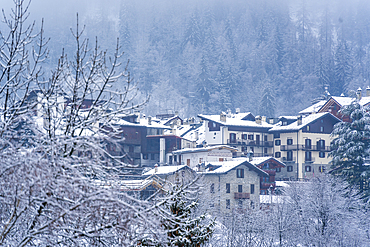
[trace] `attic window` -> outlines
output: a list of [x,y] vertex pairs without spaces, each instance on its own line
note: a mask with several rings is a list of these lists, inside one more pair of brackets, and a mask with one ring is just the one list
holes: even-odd
[[244,178],[244,169],[237,169],[237,178]]
[[287,124],[287,121],[283,121],[282,124],[284,126],[288,125]]
[[306,127],[308,132],[309,130],[310,132],[310,126],[308,125]]

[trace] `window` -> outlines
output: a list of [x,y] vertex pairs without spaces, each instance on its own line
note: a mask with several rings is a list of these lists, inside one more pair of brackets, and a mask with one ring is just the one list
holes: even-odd
[[318,149],[321,150],[325,149],[325,140],[319,140],[317,143]]
[[247,140],[248,139],[248,135],[247,134],[243,134],[242,137],[243,140]]
[[306,151],[305,154],[305,161],[311,161],[312,159],[312,155],[311,151]]
[[306,127],[307,132],[308,131],[310,131],[310,126],[308,124]]
[[177,155],[174,155],[174,159],[173,157],[174,162],[177,162]]
[[254,194],[255,190],[254,184],[251,184],[250,187],[250,194]]
[[325,172],[326,168],[325,166],[319,166],[319,172],[321,173]]
[[287,151],[287,161],[293,161],[293,151],[289,150],[291,151]]
[[267,142],[268,140],[268,138],[266,134],[264,137],[264,141]]
[[224,158],[219,158],[219,162],[223,162],[224,160]]
[[226,209],[230,209],[230,199],[226,199]]
[[203,158],[199,158],[199,163],[203,163]]
[[281,144],[281,140],[275,140],[275,146],[280,146]]
[[169,156],[169,164],[172,165],[173,163],[173,156]]
[[254,135],[252,134],[253,135],[248,135],[248,140],[254,140]]
[[236,134],[234,133],[230,133],[230,143],[236,143]]
[[319,154],[320,159],[321,158],[325,158],[325,152],[320,151]]
[[[146,160],[148,159],[148,154],[143,154],[143,159]],[[170,156],[170,161],[172,161],[172,156]]]
[[287,139],[287,145],[293,145],[293,139]]
[[274,138],[280,138],[280,133],[274,133]]
[[242,193],[243,192],[242,185],[238,185],[238,193]]
[[151,160],[155,160],[155,154],[151,154]]
[[244,178],[244,169],[237,169],[237,178]]
[[305,139],[305,148],[307,149],[311,149],[311,139]]
[[320,128],[320,132],[324,132],[324,127],[322,125]]
[[230,193],[230,184],[228,183],[226,183],[226,193]]
[[293,172],[293,166],[287,166],[287,172]]
[[281,156],[281,152],[275,152],[275,158],[280,158]]
[[267,154],[267,150],[268,152],[267,148],[264,148],[264,153]]
[[210,193],[214,193],[214,183],[212,183],[210,187]]
[[305,172],[311,172],[311,166],[305,166]]
[[281,172],[281,167],[277,167],[279,168],[276,168],[276,172]]
[[187,166],[191,167],[190,166],[190,159],[187,159]]

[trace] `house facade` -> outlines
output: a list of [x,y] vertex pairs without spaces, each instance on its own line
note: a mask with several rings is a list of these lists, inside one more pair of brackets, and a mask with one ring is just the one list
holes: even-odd
[[260,183],[260,177],[268,177],[268,174],[257,167],[248,162],[248,159],[244,158],[239,158],[232,161],[222,162],[214,162],[207,166],[204,171],[198,172],[204,176],[204,181],[206,189],[204,190],[203,201],[208,206],[210,211],[215,211],[227,213],[231,213],[235,209],[245,209],[259,205]]
[[239,152],[246,154],[249,153],[253,153],[254,157],[267,157],[273,155],[273,136],[269,133],[269,129],[273,127],[273,125],[267,123],[265,118],[259,117],[260,116],[255,117],[250,113],[238,113],[234,114],[230,113],[222,113],[219,115],[197,115],[204,122],[205,130],[205,143],[210,146],[215,145],[229,145],[237,148]]
[[278,180],[303,180],[311,178],[317,173],[324,172],[329,168],[329,163],[332,159],[327,155],[330,151],[331,134],[334,124],[340,121],[337,117],[327,112],[323,113],[312,114],[306,117],[298,117],[298,120],[288,125],[277,125],[270,129],[270,133],[273,135],[274,141],[274,157],[282,162],[286,164],[286,168],[282,168],[280,172],[275,175]]
[[259,157],[257,158],[253,158],[248,162],[252,164],[259,168],[265,172],[270,176],[268,177],[261,177],[260,180],[260,195],[266,195],[272,193],[273,195],[276,187],[276,175],[280,173],[282,169],[286,168],[286,165],[277,159],[272,157]]

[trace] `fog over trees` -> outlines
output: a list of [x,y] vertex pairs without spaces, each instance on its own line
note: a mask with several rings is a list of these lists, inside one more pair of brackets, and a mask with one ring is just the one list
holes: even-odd
[[194,115],[198,113],[213,113],[238,107],[243,111],[251,111],[256,114],[265,114],[259,111],[264,90],[268,84],[272,87],[275,100],[275,116],[286,114],[293,114],[310,104],[311,100],[322,94],[324,85],[328,85],[331,95],[337,95],[369,85],[369,51],[370,31],[368,27],[370,6],[367,1],[299,0],[247,1],[235,0],[226,2],[217,0],[187,1],[171,1],[167,0],[155,1],[140,0],[134,1],[71,1],[55,2],[35,0],[30,9],[35,20],[45,16],[45,35],[52,38],[50,44],[51,54],[56,61],[62,47],[73,49],[73,44],[70,40],[69,27],[73,27],[76,11],[81,15],[81,23],[87,24],[86,35],[93,38],[96,34],[102,47],[112,47],[115,43],[115,37],[120,37],[120,43],[130,61],[130,70],[139,83],[142,95],[151,94],[151,100],[145,110],[148,114],[178,111],[185,116]]

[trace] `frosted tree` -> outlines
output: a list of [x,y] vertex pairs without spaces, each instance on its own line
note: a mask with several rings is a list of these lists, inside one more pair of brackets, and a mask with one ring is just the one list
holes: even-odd
[[[115,144],[120,133],[116,128],[115,121],[140,105],[132,104],[136,88],[123,64],[119,45],[111,57],[99,49],[98,42],[91,50],[87,40],[82,38],[82,32],[77,24],[77,30],[73,33],[77,50],[70,61],[63,52],[56,67],[47,80],[38,65],[47,54],[43,37],[43,30],[35,36],[32,25],[27,27],[25,23],[28,7],[27,2],[15,1],[15,6],[9,18],[4,14],[5,22],[8,26],[9,34],[5,36],[5,28],[2,32],[1,45],[2,49],[1,58],[2,89],[0,96],[4,104],[1,109],[2,121],[0,141],[2,150],[0,156],[3,161],[0,166],[0,245],[11,246],[37,246],[130,245],[144,232],[152,232],[161,235],[152,204],[133,198],[122,192],[117,179],[117,173],[124,165],[115,157],[106,152],[106,143]],[[114,86],[121,83],[121,89]],[[35,44],[33,50],[30,44]]]
[[191,180],[186,178],[182,183],[173,184],[168,183],[169,188],[164,199],[159,198],[159,202],[155,205],[159,210],[161,218],[161,226],[166,234],[166,238],[159,242],[150,237],[146,237],[138,241],[138,245],[143,246],[168,246],[191,247],[201,246],[207,243],[210,239],[214,231],[214,227],[215,223],[211,216],[197,211],[198,205],[198,201],[202,192],[202,188],[199,183],[200,175]]
[[289,199],[285,201],[290,207],[290,213],[292,214],[295,227],[291,228],[289,242],[292,246],[301,245],[324,246],[365,246],[369,243],[364,234],[366,230],[361,221],[366,214],[363,210],[363,205],[361,200],[355,195],[355,191],[346,188],[346,182],[340,179],[336,179],[328,175],[318,177],[307,183],[303,183],[291,184],[291,187],[287,189],[285,194]]
[[361,106],[358,102],[354,101],[350,105],[342,107],[341,112],[343,115],[348,116],[351,120],[351,122],[340,122],[335,125],[332,134],[334,138],[331,145],[332,149],[330,154],[333,158],[332,162],[333,174],[339,176],[343,177],[348,181],[350,185],[357,187],[361,193],[365,193],[367,198],[370,194],[369,189],[370,167],[365,164],[365,158],[369,157],[370,153],[370,116],[365,107]]
[[270,83],[267,83],[267,84],[264,89],[263,92],[259,107],[259,114],[265,116],[270,117],[274,117],[275,115],[275,100],[273,88],[272,88]]

